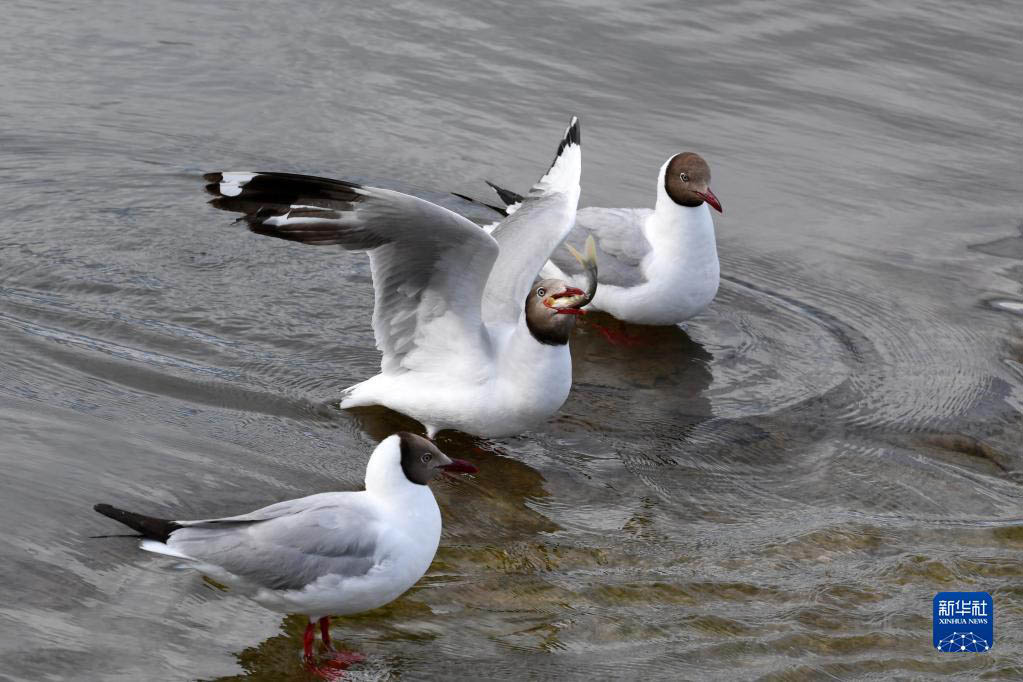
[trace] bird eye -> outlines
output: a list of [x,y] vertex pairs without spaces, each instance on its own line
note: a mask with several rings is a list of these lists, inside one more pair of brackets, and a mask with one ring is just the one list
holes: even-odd
[[432,455],[429,453],[424,453],[421,457],[421,461],[424,463],[428,463],[432,459]]
[[689,181],[689,177],[688,173],[684,172],[683,171],[680,175],[680,179],[684,182],[688,182]]
[[536,295],[539,297],[543,298],[546,294],[546,289],[542,287],[541,287],[536,290]]

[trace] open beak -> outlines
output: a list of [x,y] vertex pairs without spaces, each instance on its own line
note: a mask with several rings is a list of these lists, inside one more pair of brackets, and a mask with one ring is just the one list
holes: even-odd
[[709,187],[707,187],[705,192],[695,191],[694,193],[700,197],[708,204],[718,211],[718,212],[723,214],[723,210],[719,201]]
[[450,463],[442,465],[439,467],[447,472],[466,473],[477,473],[479,468],[467,461],[459,459],[452,459]]
[[[547,307],[553,308],[556,314],[568,314],[583,315],[586,311],[582,309],[582,306],[589,302],[589,298],[583,290],[573,287],[567,287],[564,291],[551,295],[544,302]],[[562,299],[569,299],[564,306],[557,305],[553,305],[553,302]]]

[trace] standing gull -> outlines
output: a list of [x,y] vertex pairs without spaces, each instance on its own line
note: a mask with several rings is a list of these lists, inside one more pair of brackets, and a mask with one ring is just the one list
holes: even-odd
[[549,169],[522,200],[521,206],[490,233],[449,210],[413,196],[349,182],[293,174],[224,172],[205,175],[215,208],[242,213],[252,232],[315,245],[338,245],[349,250],[368,250],[375,292],[373,328],[382,357],[380,374],[346,389],[341,408],[381,404],[423,422],[431,438],[441,429],[452,428],[482,437],[516,435],[557,412],[571,388],[571,359],[567,344],[576,319],[597,288],[593,249],[588,250],[586,292],[554,277],[534,282],[541,268],[571,229],[578,201],[581,166],[580,129],[574,116]]
[[478,470],[468,462],[447,457],[429,439],[402,431],[385,439],[374,450],[367,465],[364,491],[323,493],[278,503],[240,516],[190,521],[168,520],[125,511],[106,504],[96,504],[94,510],[140,532],[142,549],[183,559],[220,582],[240,588],[261,605],[280,612],[306,614],[311,618],[304,637],[304,654],[311,661],[317,621],[326,647],[330,649],[329,614],[347,615],[377,608],[399,597],[425,574],[436,554],[442,526],[439,508],[427,483],[443,471],[474,473]]
[[[658,175],[655,209],[589,207],[577,210],[576,225],[568,237],[568,242],[578,242],[591,236],[596,240],[597,259],[600,263],[599,288],[589,309],[605,311],[624,322],[648,325],[674,325],[694,316],[708,306],[715,297],[719,283],[719,267],[713,222],[707,205],[722,213],[721,204],[710,188],[710,169],[705,160],[693,152],[676,154],[663,164]],[[573,281],[581,275],[581,269],[566,250],[557,249],[541,274]],[[522,196],[488,182],[507,206],[505,213],[513,216],[521,206]]]

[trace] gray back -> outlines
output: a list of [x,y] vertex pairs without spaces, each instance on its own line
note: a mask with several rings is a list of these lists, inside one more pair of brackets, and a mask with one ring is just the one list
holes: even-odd
[[[581,251],[587,236],[592,235],[596,241],[598,273],[598,283],[628,287],[639,285],[646,281],[642,272],[641,263],[652,247],[643,234],[643,225],[653,211],[649,209],[617,209],[589,207],[578,210],[574,228],[565,241]],[[550,260],[568,275],[583,275],[583,267],[563,245],[552,253]]]

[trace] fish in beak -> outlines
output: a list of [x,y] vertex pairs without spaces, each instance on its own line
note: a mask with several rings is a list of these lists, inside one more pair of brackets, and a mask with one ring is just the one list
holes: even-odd
[[549,295],[544,300],[544,305],[554,310],[555,314],[572,314],[581,315],[586,313],[581,308],[590,300],[584,291],[575,287],[570,286],[558,293]]
[[578,310],[578,314],[585,314],[583,307],[593,300],[598,286],[597,279],[598,275],[595,239],[592,234],[587,237],[584,247],[585,252],[581,253],[570,244],[566,244],[567,248],[584,269],[587,281],[587,289],[584,293],[577,289],[572,290],[582,295],[582,299],[575,304],[574,309]]

